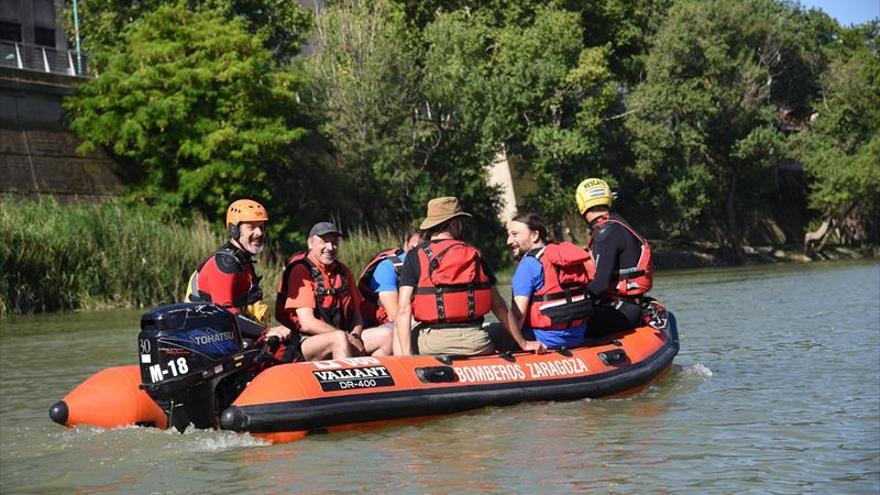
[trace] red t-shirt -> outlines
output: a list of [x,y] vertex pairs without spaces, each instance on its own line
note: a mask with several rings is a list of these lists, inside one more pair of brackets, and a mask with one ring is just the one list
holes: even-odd
[[[289,320],[296,321],[296,308],[316,308],[316,285],[306,264],[299,263],[290,270],[287,279],[287,293],[278,297],[285,296],[283,310]],[[341,274],[336,270],[336,266],[340,267],[345,274],[347,281],[347,293],[342,296],[341,307],[351,306],[352,310],[356,311],[362,301],[356,287],[356,283],[347,267],[336,260],[329,267],[309,256],[308,258],[318,269],[323,277],[325,286],[329,288],[339,286]],[[341,296],[325,296],[322,303],[323,308],[333,308],[337,303],[336,299]]]

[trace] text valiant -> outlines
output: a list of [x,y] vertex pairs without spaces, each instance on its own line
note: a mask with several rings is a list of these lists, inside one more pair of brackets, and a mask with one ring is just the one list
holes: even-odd
[[384,366],[376,366],[372,367],[343,369],[335,370],[313,371],[313,374],[322,381],[335,381],[367,378],[386,377],[390,376],[387,370]]

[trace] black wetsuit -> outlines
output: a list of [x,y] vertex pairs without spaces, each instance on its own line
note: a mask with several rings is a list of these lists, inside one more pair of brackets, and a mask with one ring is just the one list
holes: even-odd
[[[606,222],[597,228],[598,218],[589,224],[593,232],[591,251],[596,264],[596,275],[586,288],[596,303],[594,313],[587,325],[587,336],[599,335],[613,331],[629,329],[638,326],[641,321],[641,307],[631,298],[615,296],[613,290],[618,282],[618,273],[621,268],[637,266],[641,252],[641,241],[623,227],[613,222]],[[626,221],[618,215],[613,213],[609,217],[621,222]]]

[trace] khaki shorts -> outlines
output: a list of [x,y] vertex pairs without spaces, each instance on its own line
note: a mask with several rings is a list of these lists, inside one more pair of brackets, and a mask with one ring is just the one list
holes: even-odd
[[494,352],[494,347],[487,331],[478,326],[443,328],[434,329],[423,326],[418,329],[417,343],[419,354],[435,355],[444,354],[463,356],[490,354]]

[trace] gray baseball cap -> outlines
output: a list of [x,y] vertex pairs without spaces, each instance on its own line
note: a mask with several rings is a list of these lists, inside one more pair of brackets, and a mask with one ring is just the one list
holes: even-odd
[[329,234],[336,234],[342,237],[342,234],[338,228],[334,224],[330,222],[319,222],[314,225],[310,230],[309,237],[316,236],[321,236]]

